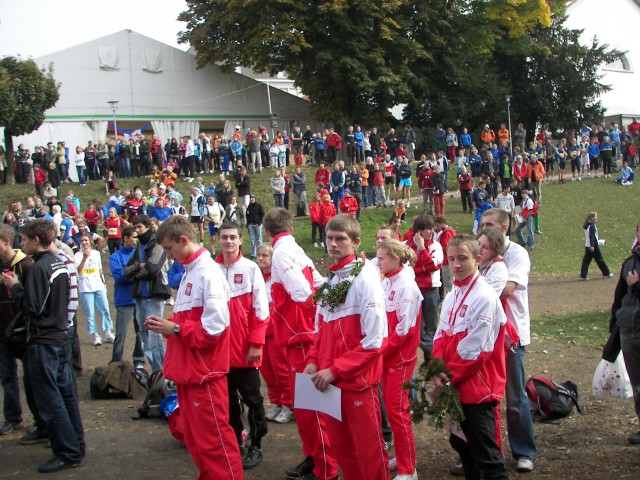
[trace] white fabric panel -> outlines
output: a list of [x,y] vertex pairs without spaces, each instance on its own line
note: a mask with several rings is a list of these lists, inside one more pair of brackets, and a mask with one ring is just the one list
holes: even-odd
[[100,140],[105,140],[106,138],[108,126],[108,121],[93,121],[91,124],[94,146]]
[[118,51],[117,47],[113,46],[102,46],[102,45],[98,47],[98,60],[99,68],[103,70],[119,70],[119,60]]
[[171,121],[173,134],[172,137],[166,137],[169,138],[178,138],[182,136],[189,135],[194,139],[198,137],[200,129],[200,121]]
[[160,49],[150,48],[146,48],[142,50],[142,69],[148,72],[153,73],[162,73],[162,58]]
[[151,123],[154,134],[158,135],[163,145],[166,140],[173,137],[172,132],[172,128],[171,121],[156,121],[152,120]]
[[230,120],[225,122],[224,133],[228,139],[232,138],[235,132],[235,127],[240,126],[241,128],[241,132],[244,139],[245,133],[244,122],[241,120]]

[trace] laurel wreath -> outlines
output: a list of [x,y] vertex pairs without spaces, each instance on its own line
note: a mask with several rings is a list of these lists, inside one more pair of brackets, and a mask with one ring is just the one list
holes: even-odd
[[361,261],[357,261],[352,270],[349,276],[332,286],[330,285],[330,281],[336,275],[330,271],[328,278],[329,281],[322,284],[316,291],[314,297],[316,303],[330,312],[334,312],[339,305],[345,302],[346,297],[354,279],[360,274],[363,268],[363,264]]

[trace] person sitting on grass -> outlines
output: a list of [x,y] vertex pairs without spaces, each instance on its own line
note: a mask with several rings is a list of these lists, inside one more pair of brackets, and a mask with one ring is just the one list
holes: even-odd
[[623,167],[620,172],[622,177],[616,178],[616,182],[624,186],[628,186],[633,185],[634,173],[633,169],[629,166],[627,161],[623,161]]

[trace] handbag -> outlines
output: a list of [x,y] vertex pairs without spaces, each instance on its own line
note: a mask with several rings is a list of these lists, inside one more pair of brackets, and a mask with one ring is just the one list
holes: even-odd
[[5,331],[4,340],[5,346],[11,355],[20,359],[25,356],[27,347],[27,335],[28,331],[27,324],[27,317],[24,313],[19,312],[8,325]]
[[620,353],[613,363],[603,359],[599,363],[595,371],[592,383],[592,391],[593,395],[625,398],[629,398],[633,396],[633,391],[622,355]]

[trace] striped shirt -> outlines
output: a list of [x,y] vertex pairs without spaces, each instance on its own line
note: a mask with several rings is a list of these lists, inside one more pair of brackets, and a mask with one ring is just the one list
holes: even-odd
[[54,255],[64,263],[68,271],[69,285],[69,301],[67,311],[68,325],[70,329],[73,325],[73,320],[78,308],[78,278],[77,267],[74,260],[73,255],[68,255],[59,244]]

